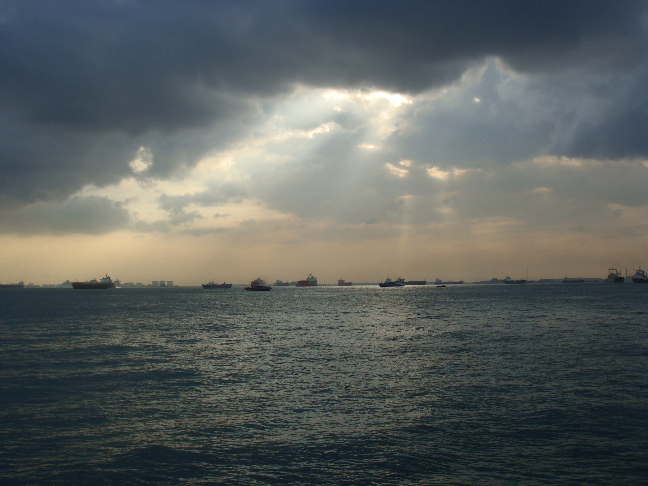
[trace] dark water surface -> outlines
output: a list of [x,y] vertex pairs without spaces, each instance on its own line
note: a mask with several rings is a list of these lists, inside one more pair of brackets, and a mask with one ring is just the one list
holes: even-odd
[[271,292],[250,293],[239,289],[208,291],[200,289],[119,289],[104,291],[33,289],[0,291],[0,484],[468,484],[647,484],[648,467],[648,285],[565,285],[410,287],[390,290],[375,287],[327,288],[276,288]]

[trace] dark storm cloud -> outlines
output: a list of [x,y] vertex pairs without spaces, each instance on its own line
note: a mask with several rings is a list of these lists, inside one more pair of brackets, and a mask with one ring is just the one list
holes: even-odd
[[[489,56],[497,56],[517,70],[535,75],[564,72],[606,75],[611,85],[620,70],[630,77],[646,60],[645,1],[512,1],[394,2],[268,1],[36,1],[0,1],[0,185],[0,201],[4,204],[63,198],[87,184],[107,185],[129,174],[128,164],[140,146],[152,147],[154,158],[151,176],[165,177],[177,167],[190,166],[209,150],[230,142],[253,128],[263,100],[291,90],[295,83],[317,86],[368,87],[414,93],[457,80],[467,69]],[[581,124],[573,141],[565,142],[565,149],[575,153],[587,151],[590,140],[597,140],[597,151],[612,157],[631,153],[645,156],[646,88],[637,83],[636,99],[593,125]],[[503,128],[493,126],[487,136],[497,140]]]

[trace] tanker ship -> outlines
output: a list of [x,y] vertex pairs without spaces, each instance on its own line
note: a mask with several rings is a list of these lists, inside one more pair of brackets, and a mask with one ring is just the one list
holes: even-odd
[[316,286],[318,285],[317,280],[318,279],[311,274],[310,273],[306,280],[299,280],[297,283],[297,287],[307,287]]
[[82,282],[72,282],[72,287],[75,289],[101,289],[116,288],[110,277],[106,275],[106,276],[99,281],[95,279],[90,281]]

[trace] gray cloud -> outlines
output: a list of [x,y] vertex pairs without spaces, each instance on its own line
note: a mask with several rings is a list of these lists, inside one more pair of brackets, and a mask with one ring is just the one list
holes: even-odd
[[181,233],[187,235],[191,236],[200,237],[212,235],[225,233],[229,231],[228,228],[218,227],[216,228],[195,228],[182,230]]
[[181,214],[186,215],[185,208],[190,205],[195,205],[201,207],[209,207],[222,205],[231,202],[240,202],[247,194],[246,190],[231,184],[224,184],[218,187],[212,187],[205,191],[193,194],[189,194],[174,196],[163,194],[158,199],[160,208],[170,212],[173,216]]
[[150,222],[143,221],[138,219],[134,219],[130,224],[129,229],[141,233],[168,233],[171,231],[171,227],[168,221],[161,220]]
[[180,225],[191,223],[197,219],[201,219],[203,218],[198,211],[193,211],[187,212],[183,210],[175,213],[173,215],[169,220],[170,224],[175,226]]
[[90,196],[92,197],[73,197],[62,203],[36,203],[32,205],[23,207],[15,211],[0,211],[0,232],[7,233],[26,234],[26,235],[43,233],[54,234],[79,233],[86,234],[100,234],[126,228],[130,221],[130,215],[120,202],[115,202],[103,197]]
[[[344,165],[354,162],[354,144],[360,140],[363,128],[354,114],[336,114],[335,123],[349,130],[320,148],[318,154],[292,167],[293,173],[269,174],[276,188],[255,187],[271,204],[282,209],[299,205],[301,214],[339,214],[351,221],[370,222],[401,214],[395,199],[405,191],[420,193],[437,190],[435,181],[411,177],[398,181],[384,174],[384,164],[398,157],[413,159],[422,171],[426,164],[469,166],[510,162],[544,153],[620,158],[648,156],[645,135],[648,121],[646,77],[646,1],[574,1],[408,2],[250,1],[191,2],[180,5],[170,1],[106,2],[6,0],[0,4],[0,203],[7,209],[37,201],[62,200],[87,184],[109,185],[132,173],[128,165],[142,145],[151,149],[155,162],[145,176],[162,178],[193,164],[209,151],[223,147],[252,132],[276,96],[290,93],[296,84],[393,90],[414,94],[457,81],[467,69],[495,56],[529,79],[517,94],[496,91],[505,81],[492,67],[481,84],[465,95],[482,98],[480,106],[459,105],[456,100],[410,115],[420,128],[418,133],[396,132],[389,143],[393,156],[376,155],[361,186],[353,187]],[[193,217],[183,210],[189,205],[210,206],[244,197],[244,192],[223,196],[208,194],[160,198],[160,204],[174,215],[176,225]],[[352,209],[343,208],[341,201],[350,201]],[[291,199],[277,194],[292,192]]]

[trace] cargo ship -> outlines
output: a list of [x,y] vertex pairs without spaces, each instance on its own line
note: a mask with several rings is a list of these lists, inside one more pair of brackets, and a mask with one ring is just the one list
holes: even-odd
[[21,289],[25,288],[25,285],[23,281],[18,282],[20,283],[2,284],[0,284],[0,289]]
[[274,283],[274,286],[288,286],[291,284],[288,282],[284,282],[279,279]]
[[269,291],[273,288],[269,286],[266,286],[264,281],[260,278],[256,278],[258,279],[252,281],[249,287],[245,287],[246,292],[247,291]]
[[386,287],[401,287],[405,286],[405,280],[399,277],[397,280],[393,281],[388,277],[384,282],[380,283],[379,282],[379,287],[385,288]]
[[624,278],[622,275],[620,270],[613,268],[609,268],[608,273],[607,282],[612,283],[624,283]]
[[633,283],[648,283],[648,277],[643,269],[639,266],[639,268],[636,272],[631,278],[632,278]]
[[464,282],[463,280],[457,281],[442,281],[442,280],[437,278],[434,283],[436,284],[434,285],[438,285],[457,284],[463,284]]
[[299,280],[297,283],[297,287],[309,287],[316,286],[318,285],[317,280],[318,279],[311,274],[310,273],[306,280]]
[[352,286],[352,282],[347,282],[343,279],[339,279],[338,282],[338,286]]
[[232,286],[231,282],[230,284],[224,282],[221,284],[214,283],[216,281],[212,281],[206,284],[202,284],[203,289],[230,289]]
[[526,279],[521,279],[515,280],[510,278],[512,277],[508,276],[503,280],[504,285],[505,284],[524,284],[526,283]]
[[75,289],[101,289],[116,288],[110,277],[106,275],[105,277],[98,281],[94,279],[90,281],[82,282],[72,282],[72,287]]
[[411,281],[407,281],[403,283],[406,285],[427,285],[427,281],[425,280],[418,281],[412,280]]

